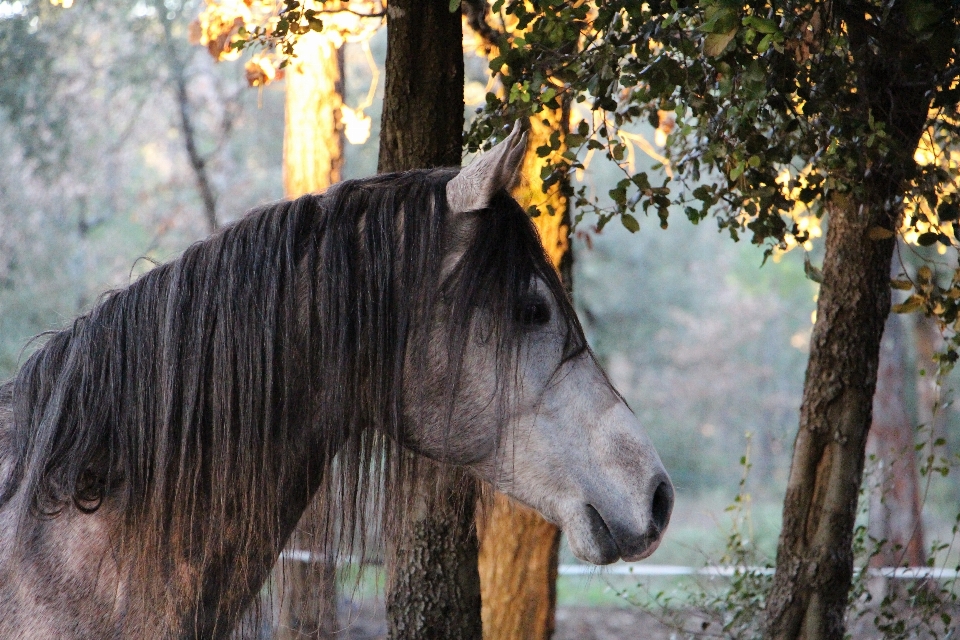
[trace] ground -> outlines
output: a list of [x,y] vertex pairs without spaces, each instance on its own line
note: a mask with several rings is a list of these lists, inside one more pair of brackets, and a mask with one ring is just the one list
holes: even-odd
[[[555,640],[666,640],[670,638],[669,630],[644,612],[620,607],[582,607],[562,606],[557,609]],[[361,607],[351,606],[340,610],[341,620],[350,622],[347,633],[337,637],[352,640],[379,640],[386,637],[386,626],[382,603],[364,603]]]

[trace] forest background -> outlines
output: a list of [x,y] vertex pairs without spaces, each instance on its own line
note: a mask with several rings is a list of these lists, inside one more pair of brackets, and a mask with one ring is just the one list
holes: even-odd
[[[282,197],[283,82],[250,88],[241,62],[215,63],[206,50],[189,43],[189,26],[202,8],[202,2],[101,1],[35,0],[28,2],[0,0],[0,380],[10,377],[29,352],[31,336],[60,327],[90,307],[104,291],[127,283],[250,208]],[[749,498],[751,518],[749,544],[772,562],[802,388],[818,285],[805,276],[803,250],[796,249],[765,261],[761,250],[746,243],[732,243],[708,221],[696,226],[680,220],[663,231],[657,218],[641,218],[637,234],[613,223],[599,232],[589,214],[576,225],[573,242],[575,299],[593,348],[651,434],[677,488],[677,504],[667,540],[650,562],[698,566],[722,552],[730,525],[726,508],[739,495]],[[375,173],[381,85],[361,44],[345,45],[345,104],[362,104],[373,82],[378,93],[366,111],[373,128],[365,142],[345,146],[343,178],[360,177]],[[944,542],[936,563],[957,563],[952,531],[960,498],[960,484],[952,474],[924,485],[924,528],[929,546]],[[908,410],[919,427],[927,410],[920,403],[929,382],[918,316],[905,317],[907,350]],[[490,88],[487,60],[478,54],[467,29],[466,99],[468,123]],[[628,160],[652,174],[663,171],[656,128],[637,125]],[[955,375],[944,382],[941,427],[948,451],[957,451],[959,413],[949,401],[957,384]],[[615,168],[598,162],[572,178],[603,198],[619,179]],[[568,581],[561,584],[560,599],[609,602],[602,580]],[[370,53],[381,69],[386,49],[382,29],[369,42]],[[749,441],[750,471],[744,488],[739,485]],[[812,262],[818,263],[818,244],[813,243]]]

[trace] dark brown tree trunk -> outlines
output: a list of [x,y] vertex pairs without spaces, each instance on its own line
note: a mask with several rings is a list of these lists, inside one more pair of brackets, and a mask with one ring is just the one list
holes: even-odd
[[877,372],[879,345],[890,302],[889,269],[894,240],[868,241],[867,230],[874,225],[890,226],[889,217],[877,208],[866,209],[867,215],[858,215],[859,203],[837,194],[830,205],[823,274],[807,372],[799,428],[785,500],[775,579],[767,604],[770,638],[842,639],[845,607],[853,570],[852,535]]
[[[451,12],[448,0],[392,0],[388,5],[388,41],[385,67],[386,79],[380,143],[378,170],[384,172],[443,166],[459,166],[461,159],[463,119],[463,61],[460,11]],[[390,566],[386,598],[389,637],[396,640],[417,639],[481,640],[479,575],[477,569],[478,545],[473,521],[475,496],[471,481],[465,483],[460,471],[436,466],[429,490],[441,492],[442,498],[422,494],[417,500],[403,539],[392,541],[388,554]]]
[[766,604],[766,637],[779,639],[840,640],[844,635],[845,612],[853,570],[852,535],[875,388],[881,335],[890,306],[889,271],[894,239],[872,240],[867,235],[872,226],[895,230],[900,223],[900,200],[937,80],[924,47],[911,38],[904,7],[898,3],[885,17],[883,36],[875,38],[861,8],[852,4],[833,5],[849,36],[858,85],[856,118],[865,123],[872,116],[890,132],[888,151],[882,156],[855,158],[858,173],[836,175],[845,188],[834,192],[826,204],[829,217],[822,279],[801,408],[800,421],[784,505],[774,582]]
[[[560,531],[536,512],[512,502],[505,496],[497,494],[483,532],[480,553],[483,631],[485,640],[548,640],[553,634],[555,623],[556,586]],[[536,149],[547,144],[553,131],[568,129],[569,107],[556,110],[545,111],[532,118],[527,151],[521,171],[524,178],[513,194],[524,207],[537,206],[541,214],[533,219],[544,247],[568,288],[572,285],[572,257],[569,240],[570,224],[568,202],[557,183],[544,194],[540,177],[540,168],[558,158],[566,149],[562,147],[544,159],[537,154]],[[549,216],[547,205],[555,212]]]
[[385,88],[379,150],[378,169],[381,173],[419,168],[460,165],[462,154],[463,116],[463,61],[460,11],[450,12],[449,3],[442,0],[397,0],[388,4],[388,40],[385,67]]

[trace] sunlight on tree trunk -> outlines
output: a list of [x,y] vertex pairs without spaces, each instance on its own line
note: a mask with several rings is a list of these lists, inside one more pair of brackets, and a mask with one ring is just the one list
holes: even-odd
[[[321,191],[341,180],[343,157],[343,133],[341,123],[343,60],[342,52],[323,34],[310,33],[301,37],[296,49],[297,54],[286,74],[286,103],[283,176],[285,197],[294,198],[304,194]],[[339,629],[336,602],[336,569],[331,563],[289,560],[278,564],[274,572],[276,625],[276,640],[334,637]],[[308,535],[300,535],[301,530],[312,531],[311,521],[318,516],[312,505],[304,514],[287,547],[322,554],[325,550],[313,548]]]
[[342,90],[342,53],[331,41],[321,34],[312,32],[301,36],[296,48],[297,58],[293,59],[286,72],[286,124],[284,140],[284,197],[292,198],[307,193],[320,191],[340,180],[343,161],[343,137],[341,124]]
[[[555,620],[556,586],[560,530],[534,511],[511,501],[504,495],[496,494],[489,518],[482,531],[479,561],[482,601],[483,636],[488,640],[546,640],[553,635]],[[546,111],[532,118],[527,151],[521,171],[521,185],[512,193],[524,207],[537,206],[541,214],[533,219],[548,254],[569,290],[571,258],[569,243],[570,230],[567,199],[556,184],[545,195],[540,178],[540,170],[550,158],[537,157],[536,148],[546,144],[553,130],[568,128],[569,110],[565,109]],[[547,204],[553,207],[554,215],[547,214]]]

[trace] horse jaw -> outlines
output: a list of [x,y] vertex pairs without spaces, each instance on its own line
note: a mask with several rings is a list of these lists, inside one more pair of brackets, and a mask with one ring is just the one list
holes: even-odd
[[498,489],[535,509],[565,531],[572,553],[582,560],[600,565],[622,560],[633,561],[649,557],[659,545],[672,512],[674,489],[653,445],[637,418],[611,387],[591,355],[586,353],[564,364],[543,391],[539,404],[520,414],[505,435],[496,470],[488,468]]

